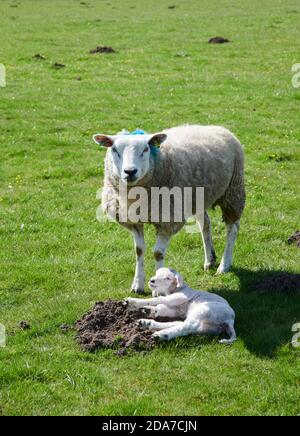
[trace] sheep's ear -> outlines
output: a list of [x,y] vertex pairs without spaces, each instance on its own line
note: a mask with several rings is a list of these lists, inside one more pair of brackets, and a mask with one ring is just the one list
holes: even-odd
[[177,272],[175,277],[177,284],[177,288],[179,288],[183,287],[184,283],[184,280],[182,276],[178,273]]
[[113,137],[100,134],[95,134],[94,136],[93,134],[93,139],[98,145],[103,146],[108,148],[112,146],[114,142],[114,138]]
[[148,144],[151,146],[157,147],[159,148],[163,141],[164,142],[166,140],[167,136],[166,134],[160,133],[158,134],[156,134],[149,139]]

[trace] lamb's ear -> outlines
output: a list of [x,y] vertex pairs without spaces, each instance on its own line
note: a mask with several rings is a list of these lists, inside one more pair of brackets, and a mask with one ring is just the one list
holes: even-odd
[[152,146],[159,148],[162,143],[166,140],[167,136],[167,135],[162,133],[158,133],[151,137],[148,142],[149,145]]
[[95,134],[94,136],[93,134],[93,139],[98,145],[103,146],[108,148],[112,146],[114,142],[114,138],[110,136],[99,134]]
[[178,273],[177,272],[175,278],[177,282],[177,288],[179,288],[183,287],[184,283],[184,280],[182,276]]

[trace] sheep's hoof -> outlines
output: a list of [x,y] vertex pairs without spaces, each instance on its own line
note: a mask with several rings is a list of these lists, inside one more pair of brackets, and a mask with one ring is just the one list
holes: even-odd
[[132,293],[140,294],[144,294],[144,289],[140,288],[132,288]]
[[160,340],[165,340],[163,341],[169,340],[168,334],[159,332],[155,332],[152,336],[153,336],[153,338]]
[[216,274],[217,275],[221,275],[226,273],[229,272],[230,268],[230,266],[227,267],[221,264],[218,268]]
[[212,262],[208,262],[204,264],[204,271],[208,271],[212,269],[216,266],[216,262],[214,261],[210,261]]
[[145,330],[149,328],[151,324],[151,320],[145,319],[139,319],[136,323],[138,327],[139,327],[143,330]]
[[152,308],[150,307],[143,307],[141,310],[141,312],[145,315],[150,315],[152,311]]

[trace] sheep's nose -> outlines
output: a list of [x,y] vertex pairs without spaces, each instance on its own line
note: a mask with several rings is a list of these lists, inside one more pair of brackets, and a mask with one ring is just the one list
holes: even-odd
[[129,169],[124,169],[124,173],[128,175],[129,178],[131,178],[135,176],[138,170],[135,168],[131,168]]

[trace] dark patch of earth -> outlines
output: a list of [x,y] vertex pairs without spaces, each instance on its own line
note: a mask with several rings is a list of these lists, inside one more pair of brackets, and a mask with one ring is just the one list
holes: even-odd
[[231,42],[227,39],[222,37],[214,37],[209,40],[209,43],[214,44],[221,44],[227,43]]
[[44,56],[40,54],[35,54],[33,57],[33,59],[38,60],[46,60],[45,56]]
[[65,66],[65,64],[57,63],[57,62],[53,64],[53,68],[58,69],[64,68]]
[[298,230],[287,240],[288,244],[292,244],[295,243],[299,249],[300,247],[300,231]]
[[116,53],[116,52],[112,47],[108,46],[98,46],[94,49],[91,49],[90,52],[91,54],[102,53]]
[[117,350],[117,354],[121,356],[125,354],[130,350],[139,351],[149,351],[154,347],[157,342],[152,336],[152,332],[148,330],[143,330],[135,323],[139,318],[145,318],[145,314],[140,310],[134,310],[130,309],[121,301],[109,299],[110,300],[97,302],[92,310],[83,316],[84,317],[76,322],[77,338],[78,343],[84,351],[94,352],[102,348],[112,348]]
[[300,293],[300,274],[293,274],[285,272],[281,272],[265,278],[260,282],[254,285],[254,290],[261,292],[272,292],[293,293]]
[[30,329],[31,327],[30,325],[27,321],[23,320],[21,322],[20,320],[19,327],[20,329],[25,330]]

